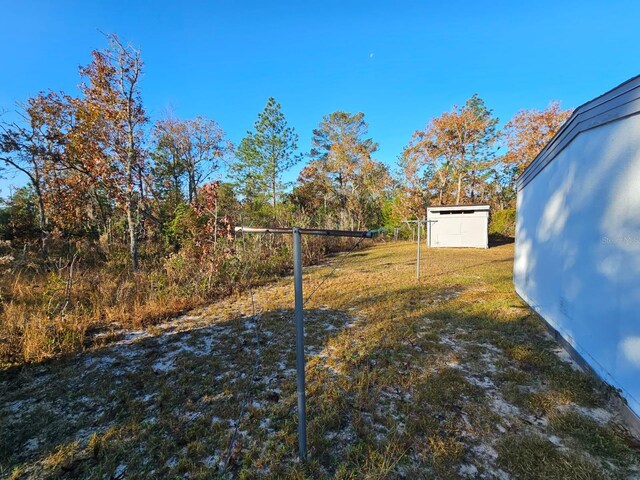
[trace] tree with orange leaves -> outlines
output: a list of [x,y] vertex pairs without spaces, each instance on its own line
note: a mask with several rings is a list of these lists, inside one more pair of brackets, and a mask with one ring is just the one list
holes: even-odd
[[371,157],[378,146],[371,138],[367,138],[368,126],[361,112],[353,114],[342,111],[337,111],[323,117],[317,128],[313,130],[312,147],[310,154],[312,161],[301,173],[298,181],[303,189],[295,193],[317,192],[322,194],[324,211],[338,216],[328,220],[342,228],[360,229],[365,225],[375,223],[375,216],[380,214],[384,198],[384,192],[391,182],[386,166]]
[[[100,179],[126,215],[131,261],[134,271],[138,269],[138,229],[144,193],[144,181],[146,165],[143,144],[143,127],[147,120],[140,95],[140,80],[142,72],[142,63],[139,51],[129,45],[125,45],[113,34],[108,37],[110,45],[108,49],[92,52],[93,61],[87,66],[80,69],[86,80],[81,87],[84,97],[78,104],[79,112],[76,133],[80,140],[77,146],[80,152],[84,167],[94,179]],[[86,136],[82,132],[92,132]]]
[[515,168],[515,175],[521,174],[524,170],[535,158],[572,114],[572,109],[562,110],[560,102],[552,101],[545,110],[532,109],[528,110],[520,110],[505,126],[502,133],[508,151],[502,159],[506,166],[511,166]]
[[36,198],[40,236],[41,250],[44,260],[48,255],[48,241],[50,234],[50,205],[47,200],[51,177],[65,148],[67,128],[70,124],[68,110],[61,100],[65,96],[52,92],[39,94],[27,100],[21,107],[22,124],[15,122],[0,124],[0,172],[4,168],[20,172],[26,176]]
[[[410,143],[403,152],[400,163],[405,175],[405,183],[416,195],[425,197],[428,202],[427,190],[435,191],[438,204],[453,202],[459,205],[466,197],[473,202],[478,195],[479,187],[486,177],[493,162],[492,148],[497,138],[495,127],[498,121],[476,93],[461,107],[455,106],[452,110],[432,119],[423,130],[416,131]],[[430,178],[421,177],[426,167],[430,170]]]

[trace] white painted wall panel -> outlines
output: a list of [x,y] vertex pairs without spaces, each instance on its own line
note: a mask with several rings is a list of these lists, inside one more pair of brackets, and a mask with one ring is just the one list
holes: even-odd
[[576,349],[597,373],[610,383],[621,389],[632,410],[640,415],[640,115],[634,115],[581,133],[536,176],[518,192],[514,280],[516,291]]
[[[427,225],[430,230],[428,240],[430,247],[456,247],[479,248],[488,248],[488,222],[489,214],[488,209],[479,210],[472,213],[441,214],[436,210],[435,212],[428,208],[427,219],[431,221]],[[436,207],[439,209],[445,207]]]

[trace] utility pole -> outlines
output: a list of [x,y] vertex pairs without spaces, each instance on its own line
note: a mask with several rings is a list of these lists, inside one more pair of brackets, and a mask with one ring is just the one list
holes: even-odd
[[301,461],[306,461],[307,457],[305,374],[304,337],[304,310],[302,256],[301,235],[311,235],[343,237],[373,238],[374,231],[354,231],[336,230],[306,229],[297,227],[287,228],[273,228],[235,227],[236,232],[264,234],[268,233],[277,234],[292,234],[293,240],[294,292],[295,296],[294,307],[294,315],[296,330],[296,354],[297,388],[298,432],[299,457]]

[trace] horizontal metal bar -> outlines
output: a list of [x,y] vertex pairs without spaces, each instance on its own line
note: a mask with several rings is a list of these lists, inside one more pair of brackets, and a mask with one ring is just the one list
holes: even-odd
[[273,233],[292,234],[293,232],[292,228],[271,228],[249,227],[235,227],[235,232],[258,233]]
[[312,229],[305,229],[301,228],[300,231],[302,234],[315,235],[325,236],[348,237],[361,237],[370,238],[374,235],[372,231],[362,231],[340,230],[334,230]]
[[[314,229],[309,229],[302,228],[298,229],[301,234],[322,236],[372,238],[374,231],[362,231],[340,230]],[[293,228],[270,228],[248,227],[236,227],[235,232],[256,233],[268,233],[289,234],[293,233]]]

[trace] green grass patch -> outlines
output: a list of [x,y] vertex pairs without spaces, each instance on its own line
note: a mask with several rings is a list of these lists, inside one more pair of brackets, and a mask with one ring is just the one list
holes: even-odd
[[504,469],[520,480],[598,480],[607,478],[600,468],[591,461],[576,453],[564,453],[548,440],[536,435],[524,435],[504,438],[497,444],[498,458],[498,464]]
[[570,438],[575,443],[576,447],[589,453],[594,456],[613,460],[618,462],[627,460],[635,454],[637,455],[640,453],[632,450],[627,444],[623,438],[610,428],[606,426],[602,426],[595,421],[577,412],[568,412],[552,416],[550,423],[550,430],[559,435]]

